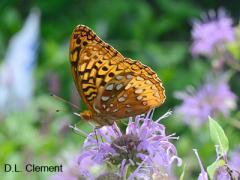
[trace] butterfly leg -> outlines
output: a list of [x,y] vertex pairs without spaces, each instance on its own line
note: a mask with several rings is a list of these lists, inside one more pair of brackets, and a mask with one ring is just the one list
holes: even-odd
[[[86,110],[80,113],[80,118],[84,120],[89,122],[90,125],[92,125],[91,122],[92,116],[92,112],[90,110]],[[98,139],[97,132],[96,130],[102,127],[100,126],[95,126],[94,129],[95,136],[97,141],[97,143],[99,143]],[[101,139],[102,139],[102,138],[100,135]]]
[[[97,130],[101,128],[103,126],[95,126],[94,130],[96,139],[98,144],[98,141],[99,143],[97,132]],[[99,136],[100,136],[102,143],[103,141],[103,139],[100,133]]]
[[152,109],[148,111],[145,116],[146,119],[152,119],[153,117],[153,116],[155,109]]
[[97,129],[95,127],[94,129],[95,137],[97,142],[97,146],[99,143],[97,133]]

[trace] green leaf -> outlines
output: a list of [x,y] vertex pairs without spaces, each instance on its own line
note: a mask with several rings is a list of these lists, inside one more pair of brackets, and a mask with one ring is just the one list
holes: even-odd
[[225,164],[224,160],[220,159],[221,160],[218,160],[213,163],[209,166],[207,167],[207,171],[211,179],[213,179],[214,174],[217,169]]
[[212,141],[216,144],[214,145],[219,145],[220,149],[220,151],[221,155],[222,155],[226,154],[229,148],[229,142],[227,137],[224,132],[224,131],[220,125],[214,120],[210,117],[209,118],[209,122],[210,134]]
[[228,44],[227,43],[227,48],[231,54],[234,58],[234,60],[239,60],[240,58],[240,53],[239,49],[240,51],[240,46],[238,42],[232,42]]

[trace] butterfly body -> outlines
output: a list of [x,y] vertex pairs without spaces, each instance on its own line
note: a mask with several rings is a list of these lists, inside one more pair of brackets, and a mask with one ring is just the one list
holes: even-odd
[[94,122],[101,126],[106,125],[111,125],[115,121],[124,118],[141,114],[161,105],[165,100],[165,91],[159,78],[158,78],[156,73],[147,66],[138,61],[134,61],[129,58],[126,58],[111,46],[103,41],[89,28],[83,25],[79,25],[73,31],[70,43],[70,58],[71,68],[75,84],[80,95],[86,105],[89,109],[79,114],[83,119]]

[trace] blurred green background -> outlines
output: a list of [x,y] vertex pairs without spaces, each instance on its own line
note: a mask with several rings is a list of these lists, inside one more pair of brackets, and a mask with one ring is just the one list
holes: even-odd
[[[121,52],[124,56],[139,60],[157,72],[166,89],[167,101],[154,114],[155,119],[180,103],[174,96],[174,92],[185,89],[187,85],[199,86],[205,78],[205,74],[211,69],[210,64],[202,60],[194,59],[189,52],[191,41],[191,19],[200,17],[201,12],[222,7],[226,9],[237,24],[240,16],[240,1],[231,1],[205,0],[200,2],[191,0],[176,1],[170,0],[140,0],[136,1],[126,0],[109,1],[105,0],[76,0],[72,1],[66,0],[31,0],[0,0],[0,64],[4,61],[10,38],[21,29],[32,7],[38,7],[41,13],[40,36],[36,64],[33,76],[35,85],[34,92],[31,102],[26,109],[14,110],[5,116],[3,108],[0,117],[0,173],[0,179],[46,179],[54,173],[3,173],[3,167],[4,163],[17,164],[21,167],[28,162],[45,165],[58,165],[62,156],[73,156],[79,151],[84,138],[70,130],[67,125],[79,122],[79,118],[71,114],[77,110],[49,95],[53,93],[84,108],[75,89],[71,73],[68,54],[69,38],[75,26],[81,24],[89,26],[104,40]],[[208,129],[204,126],[201,131],[193,131],[174,116],[161,122],[167,127],[168,134],[175,133],[181,138],[173,143],[177,146],[179,155],[186,164],[186,179],[196,177],[199,172],[197,161],[191,148],[197,148],[204,163],[209,165],[215,158],[215,151],[214,146],[209,139]],[[233,127],[230,122],[221,121],[228,137],[231,138],[230,145],[233,148],[240,144],[239,139],[240,135],[239,128]],[[235,93],[239,96],[238,81],[234,78],[231,82]],[[80,121],[79,127],[86,132],[90,132],[92,127]],[[177,172],[178,176],[182,169],[180,168]],[[61,111],[56,113],[56,108]]]

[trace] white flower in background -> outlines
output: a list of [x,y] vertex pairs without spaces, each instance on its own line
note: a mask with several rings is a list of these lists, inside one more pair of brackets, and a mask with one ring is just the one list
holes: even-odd
[[39,9],[34,8],[31,11],[22,29],[15,35],[11,38],[8,49],[6,53],[5,59],[3,63],[0,68],[0,114],[6,114],[12,111],[24,109],[31,100],[33,92],[34,86],[34,79],[33,75],[37,53],[37,49],[39,42],[40,13]]

